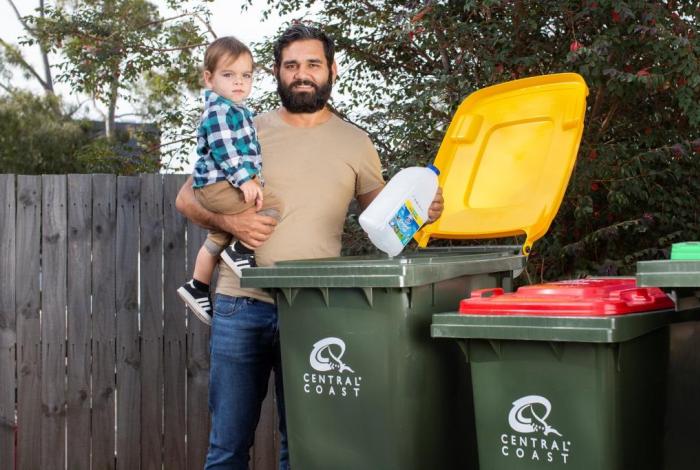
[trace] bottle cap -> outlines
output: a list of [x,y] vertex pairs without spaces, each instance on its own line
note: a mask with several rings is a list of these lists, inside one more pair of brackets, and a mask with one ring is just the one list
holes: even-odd
[[435,166],[431,164],[429,165],[427,165],[426,169],[427,168],[431,170],[437,175],[439,176],[440,174],[440,170]]

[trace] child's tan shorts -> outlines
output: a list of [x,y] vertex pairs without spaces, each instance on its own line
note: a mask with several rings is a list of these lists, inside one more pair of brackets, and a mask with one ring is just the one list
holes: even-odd
[[[232,186],[228,181],[221,181],[204,187],[194,189],[195,197],[203,207],[215,213],[228,214],[238,214],[254,206],[256,201],[246,203],[241,190]],[[205,245],[208,251],[213,255],[218,256],[223,249],[230,244],[233,238],[231,234],[225,232],[210,230]],[[282,201],[278,198],[267,187],[263,187],[263,207],[260,212],[264,212],[273,215],[276,210],[278,219],[281,215],[283,207]]]

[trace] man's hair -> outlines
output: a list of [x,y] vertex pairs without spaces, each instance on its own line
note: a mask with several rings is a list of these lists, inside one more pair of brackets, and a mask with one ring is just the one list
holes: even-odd
[[287,29],[275,42],[273,48],[275,68],[281,68],[282,50],[294,42],[301,40],[319,40],[323,45],[325,57],[329,67],[333,64],[334,58],[334,43],[332,39],[322,31],[314,27],[301,24],[295,24]]
[[214,72],[219,62],[223,57],[227,57],[234,61],[242,54],[249,54],[252,60],[252,54],[250,50],[246,45],[236,38],[232,36],[225,36],[217,39],[210,44],[205,51],[204,62],[204,69],[212,73]]

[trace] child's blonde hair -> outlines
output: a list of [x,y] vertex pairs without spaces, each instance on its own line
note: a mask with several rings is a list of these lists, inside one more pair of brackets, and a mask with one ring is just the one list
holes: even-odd
[[228,57],[234,61],[242,54],[249,54],[252,60],[252,54],[250,50],[246,45],[236,38],[232,36],[225,36],[217,39],[210,44],[205,51],[204,62],[204,70],[208,71],[213,74],[220,60],[224,57]]

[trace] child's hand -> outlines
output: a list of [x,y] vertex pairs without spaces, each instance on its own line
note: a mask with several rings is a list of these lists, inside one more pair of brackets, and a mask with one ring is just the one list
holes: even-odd
[[239,188],[242,192],[246,203],[250,202],[255,201],[256,205],[256,210],[261,210],[263,203],[263,196],[262,189],[258,182],[254,180],[248,180],[240,185]]

